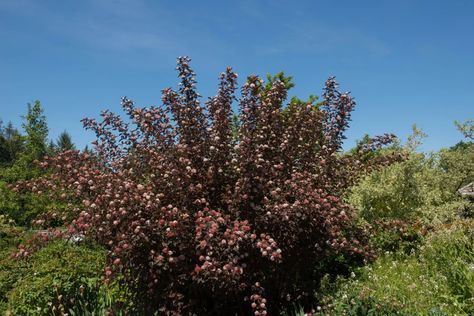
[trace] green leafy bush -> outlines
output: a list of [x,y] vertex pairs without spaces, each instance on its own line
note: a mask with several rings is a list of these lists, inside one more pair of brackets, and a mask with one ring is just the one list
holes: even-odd
[[26,180],[36,178],[45,173],[34,165],[33,161],[41,158],[48,153],[47,145],[48,129],[46,118],[43,113],[43,110],[39,101],[35,101],[34,105],[28,104],[28,111],[24,117],[22,126],[26,134],[23,135],[10,124],[5,128],[0,127],[0,214],[3,214],[14,220],[17,225],[25,226],[30,225],[32,219],[41,214],[51,207],[50,202],[46,199],[26,193],[20,194],[13,192],[7,186],[20,180]]
[[403,254],[409,254],[415,251],[422,242],[424,236],[433,228],[418,221],[407,221],[395,219],[393,220],[378,220],[374,221],[368,230],[370,231],[372,248],[376,250],[379,253],[389,252],[394,253],[400,252]]
[[7,183],[0,181],[0,214],[3,214],[14,220],[17,225],[25,226],[29,226],[34,218],[46,212],[46,209],[52,204],[47,199],[27,193],[23,193],[21,194],[13,192],[7,187]]
[[101,249],[75,245],[62,241],[58,241],[35,253],[31,258],[19,260],[18,265],[12,266],[14,272],[22,271],[8,295],[8,304],[11,312],[15,315],[43,315],[48,314],[59,315],[71,308],[79,301],[85,301],[89,304],[97,304],[101,285],[102,270],[105,264],[105,252]]
[[430,236],[423,252],[426,262],[443,276],[452,295],[457,298],[464,310],[470,315],[474,314],[474,222],[470,220],[466,221],[458,221],[445,226],[436,233]]
[[320,301],[323,306],[321,314],[328,315],[472,315],[474,311],[474,222],[467,220],[463,220],[447,225],[438,227],[436,231],[427,236],[422,247],[414,254],[402,256],[398,254],[390,254],[380,257],[373,265],[369,265],[355,271],[352,278],[346,279],[338,279],[336,285],[324,284],[321,290]]
[[12,221],[3,215],[0,215],[0,314],[3,314],[7,308],[7,293],[13,288],[15,283],[21,276],[23,269],[23,263],[10,258],[11,253],[15,250],[17,245],[24,241],[27,235],[23,229],[12,225]]
[[427,192],[430,189],[425,181],[433,176],[429,174],[432,171],[427,164],[423,155],[413,153],[407,161],[395,164],[375,172],[367,177],[354,187],[348,200],[359,211],[359,215],[363,218],[369,221],[377,219],[407,219],[416,217],[419,213],[420,208],[426,204]]
[[457,146],[427,155],[411,152],[407,160],[387,167],[372,173],[353,187],[347,201],[357,209],[361,218],[368,221],[393,219],[412,220],[419,219],[427,223],[441,223],[451,221],[468,214],[472,208],[472,203],[456,194],[457,190],[462,186],[474,180],[474,143],[463,143]]

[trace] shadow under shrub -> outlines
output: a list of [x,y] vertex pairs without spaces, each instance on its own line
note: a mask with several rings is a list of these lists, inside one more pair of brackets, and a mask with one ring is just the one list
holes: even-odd
[[124,120],[114,113],[103,111],[101,123],[91,119],[84,119],[84,125],[96,133],[95,155],[67,151],[38,164],[48,171],[47,176],[18,184],[15,190],[47,193],[51,198],[70,204],[68,234],[79,234],[104,246],[108,252],[107,279],[124,278],[146,308],[146,313],[221,315],[226,314],[276,314],[299,303],[309,307],[314,301],[313,295],[323,271],[318,270],[318,264],[343,256],[357,262],[372,258],[364,231],[356,226],[350,207],[341,200],[342,194],[363,174],[402,158],[396,153],[374,156],[369,153],[391,142],[394,135],[386,135],[370,139],[351,154],[340,155],[341,146],[355,103],[350,94],[338,92],[334,77],[326,81],[322,103],[315,103],[315,98],[305,101],[294,98],[284,107],[290,82],[281,76],[271,77],[267,83],[256,76],[249,76],[242,87],[239,103],[238,123],[233,117],[232,108],[237,87],[237,75],[229,68],[221,74],[218,93],[202,106],[196,90],[196,82],[187,57],[179,57],[177,68],[181,82],[177,92],[169,88],[163,90],[163,107],[137,108],[131,100],[123,97],[122,106],[128,118]]

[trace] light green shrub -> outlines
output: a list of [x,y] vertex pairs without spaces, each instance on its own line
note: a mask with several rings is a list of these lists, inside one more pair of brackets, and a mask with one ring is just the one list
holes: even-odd
[[416,211],[424,204],[425,198],[425,187],[422,183],[427,172],[423,155],[419,154],[412,154],[408,160],[382,169],[373,173],[364,179],[357,185],[353,187],[348,199],[349,203],[353,205],[363,219],[370,221],[382,218],[412,218],[416,216]]
[[354,186],[348,196],[348,200],[355,208],[362,219],[371,222],[378,219],[402,219],[407,220],[420,219],[426,223],[440,223],[454,220],[465,215],[465,211],[473,208],[472,203],[458,195],[457,190],[463,185],[474,180],[474,145],[470,143],[464,143],[464,145],[444,150],[433,154],[427,155],[411,152],[408,160],[382,169],[373,173]]

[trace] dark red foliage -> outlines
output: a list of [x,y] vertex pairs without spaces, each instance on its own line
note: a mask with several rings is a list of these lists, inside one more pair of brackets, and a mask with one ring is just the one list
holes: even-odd
[[123,97],[122,106],[129,119],[124,120],[109,111],[101,112],[102,120],[84,119],[85,128],[95,131],[97,138],[94,156],[70,150],[46,159],[39,164],[50,171],[46,177],[17,185],[19,189],[48,192],[56,199],[67,201],[71,206],[64,218],[70,218],[69,233],[82,235],[103,245],[109,250],[109,266],[105,269],[108,279],[121,273],[138,292],[148,312],[215,314],[252,313],[256,315],[276,314],[280,310],[299,302],[310,303],[321,272],[317,267],[340,255],[361,260],[372,257],[362,233],[354,226],[351,208],[341,201],[341,195],[361,175],[375,167],[396,160],[397,156],[379,156],[375,159],[366,159],[366,154],[391,140],[391,136],[376,138],[367,146],[350,155],[341,154],[341,144],[355,103],[351,95],[338,92],[334,77],[326,82],[323,107],[296,102],[284,107],[288,89],[283,82],[274,81],[269,88],[258,76],[249,76],[241,89],[239,108],[240,124],[237,137],[232,134],[232,103],[236,100],[237,76],[230,67],[220,75],[219,92],[202,106],[195,88],[196,82],[187,57],[179,57],[177,68],[181,82],[177,92],[169,88],[163,90],[162,107],[137,108],[131,100]]

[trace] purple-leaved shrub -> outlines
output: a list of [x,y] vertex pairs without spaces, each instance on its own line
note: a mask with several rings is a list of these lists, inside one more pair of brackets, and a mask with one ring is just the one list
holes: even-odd
[[341,154],[341,146],[355,102],[349,93],[339,93],[335,79],[330,77],[325,84],[322,103],[294,100],[284,107],[288,86],[276,79],[267,85],[258,76],[249,76],[241,88],[237,133],[233,133],[232,104],[236,100],[237,74],[230,68],[220,75],[218,93],[203,105],[197,92],[195,76],[189,65],[190,58],[179,57],[177,69],[181,83],[177,91],[168,88],[163,90],[162,107],[137,108],[133,101],[123,97],[122,106],[128,120],[108,111],[101,112],[102,120],[83,119],[84,126],[96,133],[95,154],[66,151],[54,157],[46,157],[39,165],[48,171],[47,176],[18,184],[15,190],[31,190],[71,204],[64,215],[67,231],[62,234],[79,234],[108,248],[109,265],[104,269],[107,280],[121,275],[136,292],[147,313],[159,312],[167,314],[272,314],[300,302],[311,302],[318,280],[314,270],[317,265],[341,254],[359,260],[371,258],[372,254],[365,241],[364,232],[355,226],[351,208],[341,200],[341,195],[361,175],[377,167],[401,159],[398,155],[369,155],[392,140],[392,134],[374,138],[351,154]]

